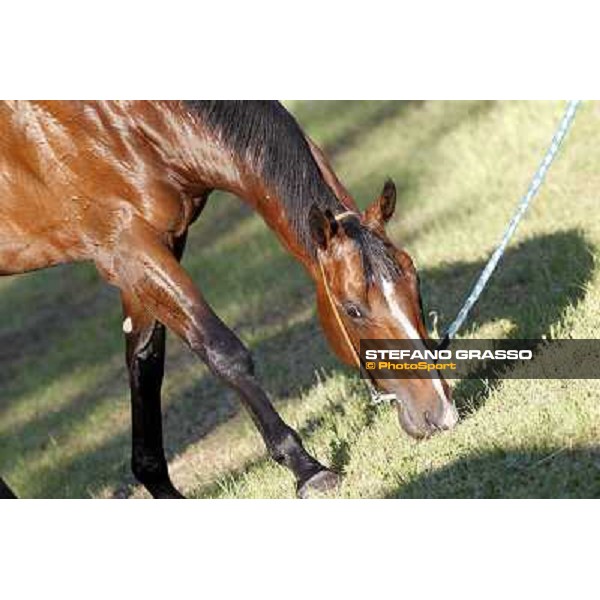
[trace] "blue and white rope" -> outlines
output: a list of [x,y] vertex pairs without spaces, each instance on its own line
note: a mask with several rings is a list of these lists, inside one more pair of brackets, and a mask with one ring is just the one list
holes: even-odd
[[500,242],[470,292],[457,316],[447,329],[440,343],[440,347],[446,347],[462,326],[467,318],[472,308],[481,295],[498,264],[528,207],[540,188],[548,171],[560,148],[561,144],[569,130],[581,100],[569,101],[563,117],[548,149],[531,182],[526,194],[522,198]]

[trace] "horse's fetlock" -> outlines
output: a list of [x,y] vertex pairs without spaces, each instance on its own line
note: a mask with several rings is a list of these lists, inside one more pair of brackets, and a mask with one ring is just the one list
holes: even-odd
[[302,443],[299,435],[293,429],[287,429],[281,436],[274,440],[273,439],[269,445],[269,452],[273,459],[280,464],[288,465],[294,456],[303,449]]
[[154,483],[162,481],[168,478],[168,469],[167,464],[163,457],[150,453],[142,451],[134,451],[131,464],[132,471],[137,480],[144,484]]

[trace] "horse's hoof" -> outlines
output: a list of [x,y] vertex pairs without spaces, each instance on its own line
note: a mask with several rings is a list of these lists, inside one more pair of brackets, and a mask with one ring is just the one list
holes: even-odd
[[14,493],[2,479],[0,477],[0,499],[15,499],[18,497]]
[[341,483],[341,477],[332,471],[326,470],[321,470],[298,487],[297,492],[298,498],[305,499],[311,498],[338,491]]
[[185,499],[185,496],[180,493],[173,485],[170,481],[166,482],[161,482],[161,483],[148,488],[150,492],[154,499]]

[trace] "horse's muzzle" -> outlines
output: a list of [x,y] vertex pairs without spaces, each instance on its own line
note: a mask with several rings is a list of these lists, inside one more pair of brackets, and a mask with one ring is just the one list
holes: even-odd
[[458,412],[455,406],[450,402],[444,403],[439,410],[433,411],[420,411],[411,407],[407,402],[398,402],[397,406],[399,421],[402,428],[412,437],[417,439],[421,439],[429,437],[439,432],[446,431],[454,428],[459,420]]

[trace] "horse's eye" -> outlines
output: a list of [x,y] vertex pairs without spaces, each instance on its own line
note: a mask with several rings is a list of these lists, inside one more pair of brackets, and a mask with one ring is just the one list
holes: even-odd
[[361,311],[356,305],[352,304],[349,304],[345,306],[345,310],[348,316],[353,319],[359,319],[363,316]]

